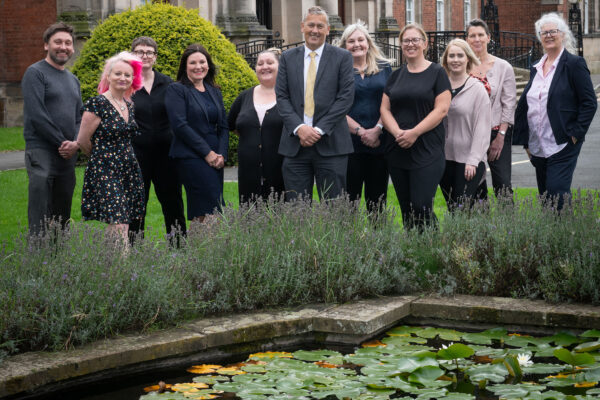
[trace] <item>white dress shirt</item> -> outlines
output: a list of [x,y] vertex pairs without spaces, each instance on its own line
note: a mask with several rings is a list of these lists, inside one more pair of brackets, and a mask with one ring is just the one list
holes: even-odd
[[[304,91],[305,94],[306,90],[306,84],[308,72],[311,60],[310,54],[313,50],[309,49],[308,47],[304,46],[304,69],[303,73]],[[321,59],[325,44],[324,44],[314,51],[316,53],[315,59],[316,67],[317,74],[318,72],[319,64]],[[313,127],[313,117],[310,117],[304,114],[303,122],[307,125]],[[323,136],[323,132],[320,128],[316,127],[314,128]],[[298,125],[294,130],[294,134],[296,134],[301,125]]]

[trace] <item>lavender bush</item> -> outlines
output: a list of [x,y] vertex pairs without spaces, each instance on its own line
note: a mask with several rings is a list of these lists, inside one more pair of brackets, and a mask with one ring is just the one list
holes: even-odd
[[438,229],[429,228],[421,232],[403,231],[392,208],[377,217],[367,216],[365,210],[344,199],[323,204],[269,202],[235,208],[229,206],[212,222],[191,230],[180,248],[171,247],[168,240],[140,240],[126,253],[94,225],[74,222],[66,232],[50,228],[46,236],[32,240],[19,236],[12,245],[0,247],[0,353],[67,348],[127,331],[143,331],[171,326],[183,321],[206,315],[317,302],[338,302],[383,295],[397,295],[427,291],[535,298],[600,304],[600,226],[598,193],[591,192],[584,196],[580,195],[559,215],[549,207],[543,208],[532,198],[517,199],[514,206],[504,202],[480,205],[445,216]]

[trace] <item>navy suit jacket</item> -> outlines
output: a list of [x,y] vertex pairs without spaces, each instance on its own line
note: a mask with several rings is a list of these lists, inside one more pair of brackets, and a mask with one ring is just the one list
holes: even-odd
[[[570,54],[565,48],[559,61],[549,89],[547,104],[547,112],[551,127],[557,144],[563,144],[575,137],[579,141],[583,142],[597,108],[597,101],[589,71],[584,58]],[[527,117],[528,108],[527,95],[537,71],[536,67],[531,66],[530,79],[524,91],[519,100],[515,113],[515,122],[513,134],[513,144],[528,146],[529,134],[529,127]]]
[[[326,43],[320,60],[315,82],[314,95],[315,109],[313,119],[313,126],[321,129],[325,134],[315,145],[317,152],[322,156],[333,156],[353,153],[353,147],[346,119],[354,100],[354,77],[352,56],[347,50],[332,46]],[[301,146],[298,138],[293,132],[296,127],[303,123],[304,113],[304,55],[305,45],[285,51],[282,55],[280,61],[276,86],[277,106],[284,122],[284,126],[279,148],[279,153],[288,157],[295,157]]]
[[204,158],[211,150],[227,159],[229,132],[225,110],[220,90],[208,84],[204,85],[218,109],[217,125],[211,125],[203,102],[200,94],[194,87],[175,82],[168,87],[165,96],[165,103],[170,124],[174,134],[170,149],[169,156],[175,158]]

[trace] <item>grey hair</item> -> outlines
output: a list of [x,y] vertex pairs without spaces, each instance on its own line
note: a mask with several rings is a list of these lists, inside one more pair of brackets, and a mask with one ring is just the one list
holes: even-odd
[[559,15],[556,13],[553,12],[542,15],[542,17],[535,22],[535,27],[536,35],[539,41],[542,42],[542,39],[540,33],[542,27],[547,24],[552,24],[556,25],[557,29],[563,34],[563,46],[569,53],[573,54],[577,54],[576,45],[576,41],[574,36],[565,20]]
[[329,20],[327,12],[321,7],[317,6],[311,6],[306,12],[303,17],[302,22],[306,21],[309,15],[323,15],[325,16],[327,25],[329,25]]
[[378,73],[380,69],[378,63],[390,63],[393,61],[386,58],[381,52],[381,51],[370,35],[365,24],[359,19],[357,22],[346,27],[339,42],[338,46],[345,49],[348,38],[356,31],[363,33],[369,46],[366,59],[367,64],[366,75],[370,75]]

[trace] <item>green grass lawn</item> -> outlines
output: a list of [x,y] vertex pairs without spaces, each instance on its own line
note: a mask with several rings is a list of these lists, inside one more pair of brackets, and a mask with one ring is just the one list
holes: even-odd
[[0,152],[20,150],[25,150],[25,144],[23,136],[23,127],[11,127],[9,128],[0,128]]
[[[27,188],[28,180],[26,170],[0,171],[0,242],[6,241],[27,230],[27,203],[28,197]],[[165,234],[164,222],[160,205],[153,190],[151,189],[146,220],[146,225],[149,237]],[[81,201],[84,167],[76,167],[77,183],[73,197],[71,218],[76,222],[82,221],[81,216]],[[233,207],[239,207],[237,182],[225,182],[224,195],[226,203]],[[443,218],[446,208],[445,202],[439,189],[435,201],[435,211],[439,218]],[[398,208],[398,215],[399,211],[398,201],[392,185],[388,189],[388,206]],[[317,198],[316,189],[313,197]]]

